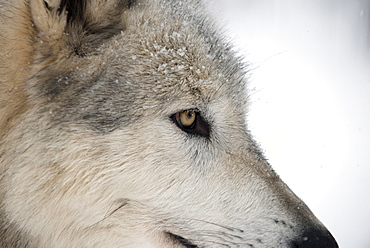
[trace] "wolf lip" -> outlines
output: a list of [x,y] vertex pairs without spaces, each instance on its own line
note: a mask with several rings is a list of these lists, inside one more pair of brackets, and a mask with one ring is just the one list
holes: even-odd
[[188,240],[181,236],[168,232],[167,234],[169,235],[172,240],[176,240],[177,241],[185,247],[188,248],[199,248],[197,247],[199,246],[195,245]]

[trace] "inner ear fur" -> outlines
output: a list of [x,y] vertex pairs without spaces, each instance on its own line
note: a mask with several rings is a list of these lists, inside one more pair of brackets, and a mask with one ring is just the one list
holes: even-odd
[[125,13],[135,5],[136,1],[132,0],[30,0],[30,8],[32,20],[39,39],[48,43],[44,45],[58,46],[60,48],[66,48],[76,54],[82,56],[99,46],[106,40],[119,33],[124,30],[127,24],[125,21]]
[[30,0],[30,8],[32,20],[35,28],[39,36],[44,40],[59,40],[64,32],[66,25],[67,16],[66,12],[61,13],[59,12],[60,0],[50,0],[46,1],[42,0]]

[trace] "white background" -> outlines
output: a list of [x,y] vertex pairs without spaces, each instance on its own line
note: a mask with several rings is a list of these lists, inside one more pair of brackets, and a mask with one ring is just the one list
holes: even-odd
[[320,220],[325,224],[335,237],[342,248],[370,248],[370,1],[366,0],[213,0],[212,5],[216,15],[241,53],[250,64],[251,74],[250,93],[251,104],[248,119],[251,130],[274,168],[288,185],[305,201]]

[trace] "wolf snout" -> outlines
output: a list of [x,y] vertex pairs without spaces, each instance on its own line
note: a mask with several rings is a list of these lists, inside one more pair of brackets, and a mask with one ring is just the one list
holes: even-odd
[[312,228],[305,231],[300,237],[293,241],[291,245],[290,244],[290,248],[337,248],[339,247],[337,243],[334,238],[329,231],[325,230],[321,230]]

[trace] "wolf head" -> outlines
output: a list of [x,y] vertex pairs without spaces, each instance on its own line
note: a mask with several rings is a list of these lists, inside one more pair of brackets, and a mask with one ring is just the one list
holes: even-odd
[[0,182],[0,244],[4,247],[307,247],[338,247],[332,236],[308,208],[280,179],[267,162],[251,137],[246,126],[246,67],[235,54],[219,29],[208,16],[202,3],[196,0],[176,1],[157,0],[139,1],[117,0],[26,0],[11,1],[2,1],[1,74],[1,101]]

